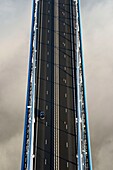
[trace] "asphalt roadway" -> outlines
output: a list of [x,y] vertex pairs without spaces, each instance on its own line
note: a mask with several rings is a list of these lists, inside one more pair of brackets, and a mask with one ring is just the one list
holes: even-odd
[[76,168],[76,162],[75,155],[76,157],[75,148],[75,121],[74,123],[75,118],[74,113],[73,92],[73,87],[72,68],[72,54],[71,35],[71,31],[70,24],[71,26],[70,17],[70,1],[66,0],[59,0],[59,14],[60,12],[59,18],[60,22],[59,27],[60,41],[59,39],[60,49],[60,56],[59,54],[60,62],[60,66],[59,64],[60,72],[60,118],[59,116],[60,124],[60,134],[59,139],[60,145],[59,143],[60,149],[60,154],[59,152],[60,158],[60,169],[68,169],[75,170]]
[[37,134],[38,132],[37,138],[38,136],[37,142],[37,146],[36,165],[36,169],[39,170],[45,169],[49,169],[53,168],[54,165],[52,165],[53,159],[52,161],[53,157],[51,155],[53,151],[53,137],[52,133],[53,125],[53,113],[54,115],[53,106],[53,102],[54,98],[53,93],[54,95],[53,88],[53,78],[54,80],[53,67],[54,67],[53,62],[54,58],[53,53],[53,48],[52,44],[53,36],[54,35],[52,30],[53,24],[53,18],[51,14],[52,14],[53,10],[53,4],[50,3],[50,1],[42,1],[40,7],[41,9],[40,13],[41,19],[40,25],[41,29],[40,34],[40,52],[38,57],[39,59],[39,85],[39,97],[37,101],[37,106],[38,104],[37,111],[37,116],[41,110],[45,112],[45,118],[44,120],[38,119],[38,129]]
[[[36,153],[34,170],[51,170],[56,169],[64,170],[69,169],[71,170],[76,169],[75,134],[75,113],[73,99],[73,89],[72,66],[72,50],[71,37],[70,32],[71,34],[70,21],[70,5],[69,0],[59,0],[55,1],[51,0],[41,0],[40,3],[40,23],[39,28],[40,26],[39,41],[39,53],[37,57],[39,64],[38,77],[38,81],[37,90],[38,88],[37,97],[37,128],[35,131],[37,137],[36,142]],[[54,75],[54,69],[56,66],[59,70],[59,95],[58,93],[59,101],[59,121],[57,125],[59,126],[56,130],[55,128],[55,114],[57,114],[54,109],[55,100],[54,95],[55,86]],[[59,30],[57,33],[59,37],[59,46],[54,45],[54,34],[55,30],[54,25],[54,18],[57,17],[54,13],[54,6],[58,7],[59,15],[58,20],[59,26]],[[59,153],[59,159],[58,157],[59,164],[59,168],[55,168],[55,158],[54,151],[55,147],[54,142],[54,136],[55,130],[58,131]],[[54,54],[55,48],[59,48],[59,64],[60,65],[56,65],[54,58]],[[45,112],[45,119],[41,120],[38,116],[41,110]]]

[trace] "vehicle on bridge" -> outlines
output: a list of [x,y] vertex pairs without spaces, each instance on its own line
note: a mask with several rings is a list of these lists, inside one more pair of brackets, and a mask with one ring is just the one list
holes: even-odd
[[39,118],[43,120],[44,118],[45,120],[45,112],[44,111],[40,111],[39,114]]

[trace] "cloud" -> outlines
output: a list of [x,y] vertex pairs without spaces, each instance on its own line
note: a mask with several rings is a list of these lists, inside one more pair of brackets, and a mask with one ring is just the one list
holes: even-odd
[[[13,170],[20,170],[21,153],[23,136],[22,137],[24,115],[25,105],[25,97],[27,77],[27,70],[29,42],[29,29],[30,27],[29,23],[31,6],[30,5],[30,1],[12,1],[0,0],[0,20],[2,21],[0,27],[1,27],[0,36],[1,37],[0,44],[1,49],[0,52],[0,88],[1,86],[0,95],[0,155],[0,168],[3,170],[7,170],[7,168]],[[88,102],[89,110],[90,126],[92,149],[93,160],[94,170],[100,170],[113,169],[112,161],[113,153],[113,138],[112,134],[113,124],[113,114],[112,110],[113,96],[113,80],[112,76],[113,70],[113,61],[112,57],[113,49],[112,45],[113,33],[113,24],[112,20],[113,12],[113,3],[111,0],[105,1],[96,1],[90,0],[90,4],[88,5],[89,2],[82,1],[82,12],[84,40],[84,48],[85,58],[86,74],[87,86]],[[84,7],[85,3],[87,5]]]
[[19,170],[20,168],[21,163],[19,157],[21,157],[21,143],[22,135],[21,135],[17,133],[17,134],[12,137],[12,138],[1,144],[0,145],[0,169],[2,170],[6,170],[8,168],[10,170]]
[[85,59],[86,73],[87,87],[88,103],[89,109],[90,127],[92,147],[92,151],[93,159],[94,170],[100,170],[113,169],[112,161],[111,163],[109,159],[107,160],[110,162],[105,164],[105,159],[100,158],[105,150],[105,158],[107,154],[108,157],[113,157],[113,153],[110,152],[106,149],[111,146],[113,146],[111,142],[109,147],[108,144],[109,146],[109,139],[111,138],[113,126],[113,118],[112,120],[113,114],[112,110],[113,96],[113,90],[112,92],[113,82],[112,74],[113,72],[113,56],[112,58],[113,50],[113,42],[112,44],[113,36],[113,24],[112,20],[113,12],[113,2],[111,1],[101,1],[90,8],[89,7],[83,8],[82,9],[82,14],[84,39],[84,47]]
[[[22,149],[23,135],[22,137],[23,132],[24,118],[25,106],[25,102],[27,82],[27,68],[28,60],[29,42],[30,20],[30,2],[26,4],[22,1],[16,4],[15,2],[11,1],[8,4],[6,1],[2,1],[0,8],[4,7],[3,11],[4,15],[0,11],[0,20],[3,21],[0,33],[0,48],[1,46],[0,55],[0,170],[7,170],[7,168],[13,170],[19,170],[20,168],[21,157]],[[20,11],[16,10],[20,8]]]
[[101,145],[97,155],[97,167],[94,169],[100,170],[113,169],[113,164],[111,163],[113,158],[113,136],[110,137],[106,139],[104,139],[104,142],[102,146]]

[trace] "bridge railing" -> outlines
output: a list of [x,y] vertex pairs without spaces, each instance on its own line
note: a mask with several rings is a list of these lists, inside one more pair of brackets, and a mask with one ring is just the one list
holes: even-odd
[[85,74],[84,58],[83,52],[82,37],[82,29],[81,14],[81,9],[80,11],[81,7],[80,0],[78,0],[78,13],[79,17],[78,15],[79,21],[78,19],[79,23],[79,27],[80,31],[79,29],[80,41],[80,48],[81,54],[82,70],[83,84],[83,88],[84,92],[83,90],[84,104],[85,115],[86,127],[86,132],[87,140],[86,138],[88,145],[88,162],[90,170],[92,170],[92,162],[91,149],[90,136],[89,125],[88,110],[87,104],[86,89]]
[[21,170],[26,170],[24,169],[30,170],[33,162],[31,159],[32,159],[34,155],[33,154],[33,145],[34,125],[34,121],[35,121],[34,117],[35,108],[34,104],[35,98],[35,78],[36,60],[36,38],[37,16],[37,12],[39,3],[37,0],[33,0],[32,3],[32,8],[31,29],[30,46],[29,62],[28,69],[28,79],[27,86],[26,103],[25,119],[24,122],[24,129],[23,146],[22,155]]

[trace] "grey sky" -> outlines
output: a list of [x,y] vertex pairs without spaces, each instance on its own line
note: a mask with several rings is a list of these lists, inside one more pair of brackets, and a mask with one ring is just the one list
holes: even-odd
[[1,86],[0,95],[0,170],[7,170],[5,169],[14,170],[19,170],[21,162],[21,154],[23,131],[23,124],[25,105],[26,82],[27,78],[28,51],[29,44],[30,16],[30,0],[29,3],[22,1],[0,1],[0,48],[1,46],[0,55],[0,88]]
[[[112,89],[113,85],[113,80],[112,76],[113,70],[113,58],[112,54],[113,50],[113,42],[112,44],[113,36],[113,24],[112,20],[113,14],[113,1],[108,0],[108,1],[90,1],[90,4],[85,4],[85,1],[83,1],[82,6],[82,12],[83,30],[84,40],[83,38],[84,44],[85,63],[86,69],[87,91],[88,102],[89,110],[90,125],[91,139],[92,146],[93,164],[95,170],[100,170],[113,169],[112,161],[113,155],[113,133],[112,135],[113,127],[113,113],[112,109],[113,97],[113,93]],[[91,7],[91,2],[93,4]]]
[[[28,55],[29,49],[30,12],[31,8],[31,1],[15,0],[4,0],[0,0],[0,70],[0,88],[1,86],[0,95],[0,170],[18,170],[20,169],[23,132],[23,125],[25,105],[27,74]],[[87,93],[89,113],[90,125],[91,139],[93,160],[94,170],[109,170],[113,169],[112,161],[113,155],[113,113],[112,109],[113,97],[113,77],[112,75],[113,71],[113,59],[112,55],[113,51],[113,42],[112,44],[113,36],[113,24],[112,20],[113,14],[113,1],[111,0],[104,1],[100,0],[99,2],[94,0],[82,1],[82,5],[83,37],[86,72],[87,89]]]

